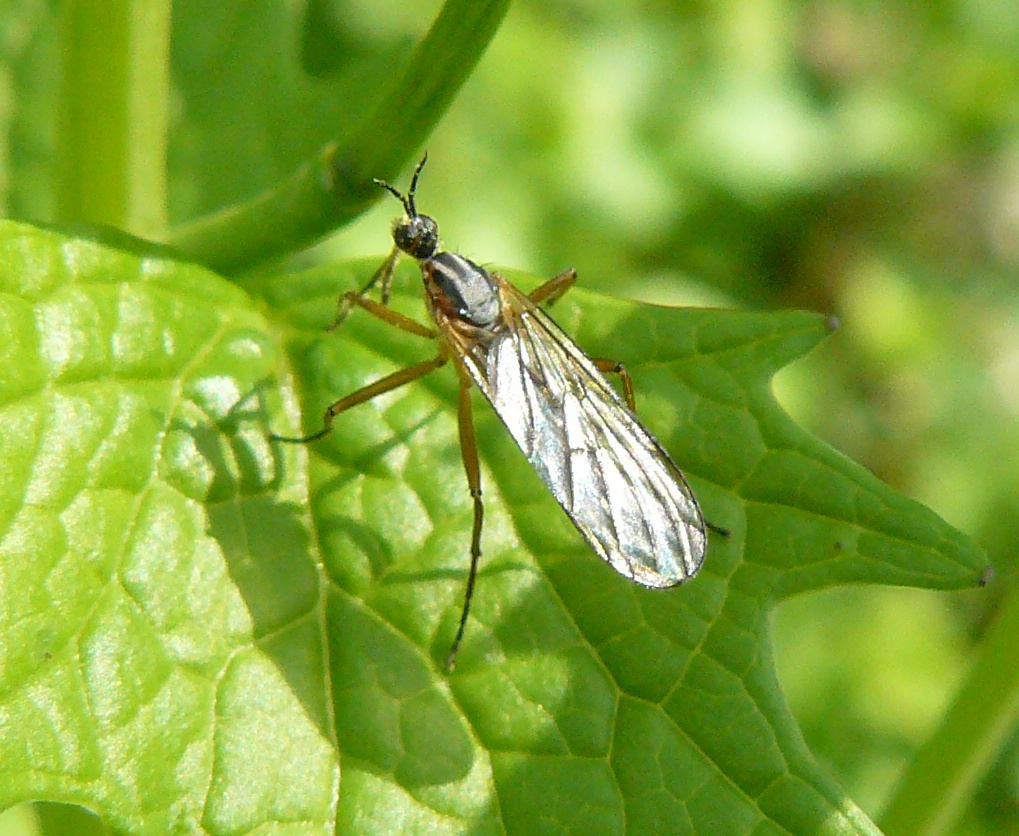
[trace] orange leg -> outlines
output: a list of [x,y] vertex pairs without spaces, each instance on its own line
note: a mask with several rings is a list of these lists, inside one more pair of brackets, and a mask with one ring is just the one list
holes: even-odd
[[[546,302],[550,305],[559,300],[576,282],[576,271],[569,268],[537,288],[528,295],[532,302],[539,304]],[[633,384],[628,372],[622,363],[600,358],[592,358],[599,371],[615,373],[620,376],[626,401],[631,410],[635,410],[635,401]]]
[[323,428],[317,432],[301,437],[285,437],[274,434],[269,435],[272,440],[290,443],[306,443],[318,440],[331,432],[334,420],[341,413],[351,408],[420,378],[446,363],[448,358],[441,355],[431,359],[400,370],[368,385],[333,403],[325,411]]
[[608,373],[614,373],[619,375],[623,387],[625,399],[630,409],[635,412],[635,395],[632,380],[626,368],[623,363],[602,358],[592,358],[592,360],[600,371]]
[[539,304],[546,302],[553,304],[557,301],[572,287],[576,280],[576,271],[571,268],[554,277],[537,288],[528,295],[532,302]]
[[348,302],[352,308],[356,305],[384,322],[408,333],[430,339],[436,339],[436,332],[430,328],[404,315],[390,309],[383,304],[361,296],[353,292],[347,292],[341,297],[341,301]]
[[457,631],[446,660],[446,671],[453,671],[458,652],[463,638],[477,576],[478,565],[481,555],[481,538],[484,512],[482,496],[480,469],[471,406],[471,385],[469,379],[461,371],[461,384],[459,394],[459,427],[462,457],[474,510],[470,557],[470,566],[465,591],[464,603]]
[[360,304],[359,300],[367,302],[366,296],[377,284],[381,284],[381,300],[383,306],[388,305],[395,267],[400,253],[399,249],[395,247],[359,292],[345,292],[338,301],[336,315],[333,322],[327,329],[331,331],[339,327],[349,315],[355,304]]

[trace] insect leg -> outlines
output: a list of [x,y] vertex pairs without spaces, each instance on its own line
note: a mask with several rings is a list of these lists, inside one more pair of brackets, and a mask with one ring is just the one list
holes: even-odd
[[429,339],[436,339],[435,331],[410,318],[379,303],[353,292],[347,292],[341,297],[341,301],[348,301],[351,306],[358,306],[379,319],[406,332]]
[[346,320],[355,304],[355,299],[363,299],[373,289],[375,285],[381,282],[381,297],[383,305],[387,305],[390,297],[390,290],[393,278],[395,266],[399,256],[400,250],[395,246],[392,251],[379,267],[360,291],[356,293],[352,292],[345,293],[338,299],[336,314],[334,320],[327,330],[335,330]]
[[619,362],[602,358],[591,358],[600,371],[605,372],[618,374],[622,383],[624,394],[627,404],[631,410],[635,412],[635,395],[632,380],[624,364]]
[[464,603],[457,631],[446,660],[446,670],[452,672],[464,634],[477,575],[478,564],[481,556],[481,538],[484,511],[483,506],[480,471],[470,397],[471,393],[469,380],[462,373],[459,397],[459,427],[462,456],[474,509],[469,571],[465,591]]
[[576,280],[576,271],[571,268],[557,275],[537,288],[528,295],[532,302],[539,304],[546,302],[553,304],[561,298],[572,286]]
[[705,522],[705,526],[710,530],[725,538],[729,537],[731,533],[728,529],[714,524],[706,519]]
[[334,420],[341,413],[357,405],[418,379],[443,365],[447,360],[446,356],[440,355],[432,359],[402,369],[363,387],[330,405],[325,411],[323,428],[317,432],[301,437],[287,437],[271,434],[272,440],[290,443],[307,443],[320,439],[331,432]]

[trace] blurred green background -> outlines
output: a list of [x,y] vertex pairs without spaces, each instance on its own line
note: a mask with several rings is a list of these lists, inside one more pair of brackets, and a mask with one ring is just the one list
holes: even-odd
[[[430,159],[418,193],[419,208],[439,219],[446,246],[481,261],[550,276],[572,265],[587,288],[655,302],[768,309],[805,308],[838,316],[842,327],[824,347],[777,379],[778,395],[797,421],[981,542],[998,571],[994,585],[961,596],[882,588],[842,588],[786,603],[774,618],[777,660],[785,691],[813,751],[871,816],[878,816],[904,765],[938,722],[967,668],[968,654],[1015,576],[1015,530],[1019,517],[1019,309],[1019,3],[1003,0],[916,3],[758,0],[659,2],[518,0],[474,74],[427,143]],[[172,226],[268,188],[349,125],[379,92],[379,83],[427,29],[440,3],[399,0],[228,4],[174,3],[169,215]],[[53,155],[59,63],[56,10],[43,0],[11,0],[0,16],[0,189],[6,216],[53,219]],[[1014,744],[997,761],[957,833],[1019,833],[1019,748]],[[296,262],[387,252],[395,203],[388,200]]]

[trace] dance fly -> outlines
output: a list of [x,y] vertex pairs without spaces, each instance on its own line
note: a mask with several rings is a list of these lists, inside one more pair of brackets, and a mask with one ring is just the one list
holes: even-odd
[[[347,292],[341,297],[333,327],[337,327],[356,306],[401,330],[438,341],[438,356],[388,375],[329,405],[320,431],[300,438],[273,438],[303,444],[328,435],[337,416],[350,408],[413,381],[452,361],[459,374],[459,430],[463,462],[474,507],[470,562],[459,625],[445,664],[452,671],[465,630],[479,564],[484,510],[470,396],[471,385],[479,388],[537,473],[595,553],[620,574],[641,585],[654,588],[673,587],[693,577],[702,565],[707,545],[706,526],[695,496],[679,468],[635,416],[632,383],[622,364],[588,358],[539,306],[559,299],[576,281],[575,271],[565,271],[528,294],[463,256],[441,250],[436,220],[417,212],[414,195],[427,154],[416,167],[406,195],[382,180],[374,181],[401,201],[405,214],[393,224],[394,249],[360,292]],[[387,308],[395,265],[402,252],[419,262],[432,328]],[[619,373],[625,400],[601,373]],[[381,285],[381,303],[367,297],[374,286]]]

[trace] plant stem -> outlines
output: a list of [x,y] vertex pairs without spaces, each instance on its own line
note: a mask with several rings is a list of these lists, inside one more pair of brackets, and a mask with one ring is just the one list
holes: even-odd
[[510,0],[448,0],[424,39],[419,43],[390,89],[343,142],[330,144],[284,182],[243,204],[239,204],[173,230],[166,242],[191,258],[227,274],[239,273],[267,260],[304,248],[328,233],[357,217],[384,194],[371,178],[392,179],[424,141],[491,41],[508,7]]
[[61,37],[62,83],[58,138],[59,172],[57,211],[59,221],[107,224],[140,235],[160,234],[165,227],[166,141],[168,117],[170,2],[154,0],[69,0],[63,12]]
[[966,680],[940,726],[917,754],[882,816],[881,827],[887,835],[934,836],[948,831],[955,823],[964,806],[1013,731],[1019,718],[1019,624],[1019,596],[1012,592],[985,638]]

